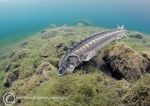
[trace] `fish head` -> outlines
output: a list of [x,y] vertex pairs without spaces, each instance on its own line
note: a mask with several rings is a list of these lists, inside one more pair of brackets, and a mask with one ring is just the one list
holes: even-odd
[[58,74],[61,75],[68,73],[72,73],[76,67],[80,64],[80,62],[77,56],[73,55],[69,55],[71,56],[67,56],[67,58],[65,57],[59,65]]

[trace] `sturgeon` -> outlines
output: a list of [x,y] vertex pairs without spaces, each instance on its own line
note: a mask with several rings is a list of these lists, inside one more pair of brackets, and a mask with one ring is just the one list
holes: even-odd
[[123,26],[121,27],[116,28],[118,29],[114,29],[102,32],[97,33],[90,36],[86,38],[77,44],[72,48],[68,49],[64,56],[63,57],[60,61],[59,64],[58,75],[62,75],[66,73],[72,73],[78,65],[79,65],[83,62],[85,61],[89,61],[91,59],[95,56],[96,56],[97,52],[98,51],[104,47],[112,42],[112,41],[120,39],[124,37],[125,35],[125,30]]

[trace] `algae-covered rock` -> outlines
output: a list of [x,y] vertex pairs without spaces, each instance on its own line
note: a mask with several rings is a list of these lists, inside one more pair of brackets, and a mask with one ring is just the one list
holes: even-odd
[[44,63],[43,63],[37,67],[36,72],[37,74],[41,74],[43,70],[47,70],[51,69],[51,64],[47,62],[46,62]]
[[106,58],[106,60],[108,63],[108,64],[112,69],[112,73],[115,73],[116,77],[119,74],[124,78],[129,81],[133,81],[138,79],[139,77],[145,73],[146,73],[146,71],[148,67],[148,61],[147,59],[143,57],[139,54],[133,49],[124,43],[119,43],[117,44],[113,47],[112,48],[109,52]]
[[[40,79],[42,78],[37,75],[33,75],[26,83],[26,89],[31,90],[35,88],[36,86],[40,86],[38,85],[44,80]],[[24,85],[24,87],[25,87],[25,86]]]
[[79,27],[84,27],[85,25],[84,24],[80,22],[81,23],[77,23],[76,26]]
[[48,38],[56,36],[58,33],[58,31],[57,30],[53,30],[51,31],[47,31],[43,33],[40,34],[42,35],[40,35],[42,39],[48,39]]
[[16,80],[18,79],[18,74],[14,72],[9,72],[6,76],[4,80],[4,86],[7,87],[11,87],[12,83]]
[[28,79],[21,79],[14,82],[11,88],[11,92],[13,92],[17,95],[24,96],[28,94],[26,93],[28,93],[32,90],[39,86],[41,82],[42,83],[43,82],[43,78],[38,75],[34,75],[32,76]]
[[52,55],[55,55],[53,53],[56,51],[52,46],[47,45],[43,46],[41,49],[40,47],[40,51],[39,56],[42,57],[46,58]]
[[149,65],[148,70],[150,73],[150,51],[145,51],[144,53],[143,51],[143,55],[142,53],[143,57],[147,58],[148,62],[149,60]]
[[143,35],[141,33],[137,32],[133,32],[128,36],[133,38],[142,39],[143,37]]
[[44,63],[43,63],[37,67],[36,72],[37,75],[42,75],[45,79],[49,79],[50,76],[49,75],[50,70],[54,69],[54,65],[53,67],[50,63],[46,62]]
[[93,23],[87,20],[78,20],[80,21],[75,22],[75,26],[80,27],[88,26],[92,26],[93,24]]
[[45,57],[45,58],[49,56],[51,54],[47,51],[41,51],[40,54],[41,57]]
[[56,28],[58,26],[54,24],[52,24],[51,23],[50,28]]
[[62,47],[63,47],[63,43],[60,43],[56,45],[56,49],[57,47],[58,49]]
[[28,49],[23,49],[19,51],[14,54],[11,60],[12,61],[16,61],[26,56],[28,56],[26,55],[30,52],[29,51]]
[[21,43],[20,46],[20,47],[24,47],[30,43],[27,41],[25,41]]
[[40,32],[42,33],[42,34],[46,32],[48,32],[44,30]]
[[149,62],[150,64],[150,51],[144,51],[142,55],[146,58],[147,58],[147,59]]

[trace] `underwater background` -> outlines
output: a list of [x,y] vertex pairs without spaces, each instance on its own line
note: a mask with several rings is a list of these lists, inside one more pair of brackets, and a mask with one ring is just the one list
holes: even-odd
[[131,30],[135,30],[146,33],[150,33],[150,13],[149,15],[150,7],[150,1],[148,0],[0,0],[0,43],[1,47],[6,45],[7,44],[11,44],[11,42],[15,42],[28,36],[35,35],[35,33],[39,32],[48,27],[52,24],[59,26],[66,24],[67,25],[72,25],[76,22],[81,20],[86,22],[94,26],[104,27],[109,28],[114,28],[118,25],[124,25],[127,29]]
[[[91,106],[150,106],[150,29],[149,21],[150,23],[150,0],[0,0],[0,106],[15,104],[13,106]],[[118,27],[116,25],[124,25],[126,32],[125,36],[120,35],[121,31],[123,35],[124,30],[109,31],[110,29]],[[75,65],[74,71],[71,74],[66,67],[71,67]],[[67,72],[62,75],[58,74],[60,68]],[[88,62],[81,61],[87,57],[92,57]],[[95,35],[94,33],[100,32],[108,30],[108,32],[97,34]],[[92,38],[87,39],[91,35],[95,36]],[[119,35],[112,36],[115,32]],[[86,54],[85,51],[89,51]]]

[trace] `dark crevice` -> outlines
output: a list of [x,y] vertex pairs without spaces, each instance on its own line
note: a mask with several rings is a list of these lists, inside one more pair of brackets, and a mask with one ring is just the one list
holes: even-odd
[[124,78],[123,74],[120,72],[116,70],[113,70],[111,67],[107,57],[109,56],[106,56],[102,59],[105,61],[107,69],[105,70],[109,71],[110,74],[111,72],[111,76],[116,79],[118,80],[122,80],[120,79]]
[[116,79],[117,80],[122,80],[120,79],[124,78],[122,74],[123,73],[119,73],[121,72],[115,70],[114,72],[113,70],[110,66],[109,64],[105,64],[99,67],[99,68],[103,73]]
[[110,72],[112,73],[112,77],[118,80],[122,80],[122,78],[124,78],[123,74],[118,71],[112,71],[114,72]]
[[84,70],[85,73],[88,73],[92,71],[94,66],[95,69],[96,67],[100,69],[100,71],[101,71],[106,75],[110,77],[110,76],[116,79],[117,80],[122,80],[122,78],[124,78],[123,74],[116,70],[113,70],[110,65],[107,59],[107,58],[104,57],[103,59],[105,63],[100,66],[98,66],[97,61],[96,63],[95,59],[91,59],[90,61],[83,62],[77,67],[75,68],[77,69],[73,71],[76,72],[76,70],[81,69]]
[[4,85],[4,87],[8,88],[11,87],[11,84],[7,82],[5,82]]

